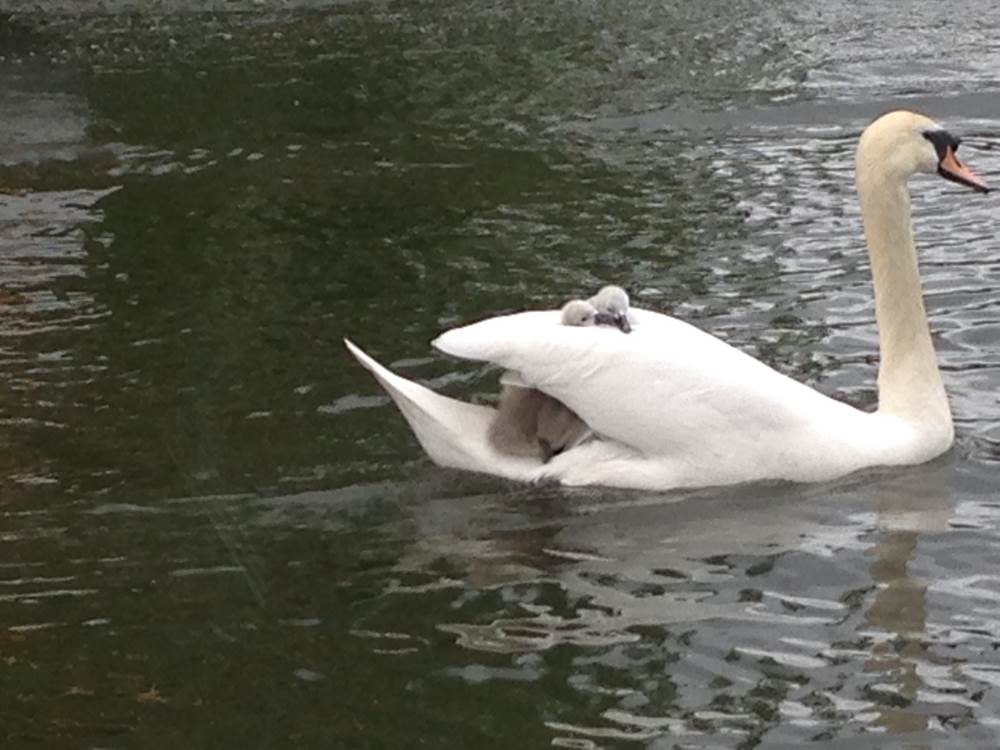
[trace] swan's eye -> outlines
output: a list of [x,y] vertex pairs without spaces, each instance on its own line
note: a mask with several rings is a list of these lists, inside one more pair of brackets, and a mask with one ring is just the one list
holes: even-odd
[[957,150],[961,142],[960,139],[952,135],[948,131],[941,129],[923,131],[922,135],[932,143],[940,160],[944,159],[949,147],[953,153]]

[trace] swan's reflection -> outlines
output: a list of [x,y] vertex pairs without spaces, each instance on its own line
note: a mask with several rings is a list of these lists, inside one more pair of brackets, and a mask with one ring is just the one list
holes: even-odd
[[[922,685],[916,666],[924,651],[919,639],[925,630],[925,604],[926,584],[912,578],[907,573],[906,566],[916,547],[919,532],[896,530],[887,532],[871,551],[875,558],[871,568],[872,578],[879,587],[875,600],[866,613],[866,622],[870,625],[898,637],[899,642],[883,641],[873,645],[871,658],[865,662],[865,671],[883,673],[899,698],[908,703],[913,701]],[[878,723],[890,731],[899,732],[921,731],[927,728],[927,717],[904,708],[884,706],[880,711]]]
[[953,509],[944,473],[920,469],[902,477],[878,495],[877,507],[881,536],[869,553],[873,559],[870,568],[871,577],[878,588],[874,601],[865,614],[865,622],[880,633],[891,634],[894,638],[876,642],[864,666],[866,672],[881,674],[886,681],[878,686],[888,688],[885,693],[873,688],[872,694],[883,702],[876,723],[891,732],[904,733],[928,730],[928,716],[910,708],[924,686],[917,667],[926,658],[926,583],[911,576],[907,567],[913,559],[921,534],[946,530]]
[[[412,485],[372,490],[372,498],[397,497],[403,518],[386,522],[402,544],[380,596],[352,611],[351,634],[381,648],[381,632],[400,633],[400,622],[413,622],[407,636],[418,649],[444,634],[461,649],[450,652],[444,673],[474,681],[516,679],[566,685],[591,707],[582,715],[569,700],[546,721],[562,737],[655,737],[676,731],[758,733],[769,727],[793,733],[774,740],[788,743],[826,731],[840,737],[867,731],[920,732],[929,730],[927,637],[926,586],[909,569],[922,537],[946,529],[951,512],[951,464],[940,462],[927,467],[858,477],[833,486],[762,486],[670,496],[497,486],[489,493],[471,479],[425,486],[415,498]],[[283,514],[291,512],[290,499],[270,506]]]

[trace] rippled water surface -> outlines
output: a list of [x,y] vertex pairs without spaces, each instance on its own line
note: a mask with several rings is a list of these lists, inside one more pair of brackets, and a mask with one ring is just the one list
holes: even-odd
[[433,467],[375,383],[340,346],[347,334],[401,372],[458,397],[487,399],[497,372],[436,357],[427,342],[446,327],[491,313],[546,306],[613,279],[647,307],[672,310],[789,374],[865,408],[873,406],[877,359],[869,274],[852,186],[853,142],[870,118],[895,105],[922,109],[964,136],[964,157],[985,179],[1000,183],[1000,10],[988,3],[718,3],[464,2],[112,3],[87,13],[79,3],[7,3],[0,19],[0,738],[3,748],[257,747],[870,748],[993,748],[1000,744],[1000,345],[999,204],[930,177],[914,180],[914,215],[929,311],[958,429],[955,450],[929,465],[812,486],[766,485],[665,495],[513,485]]

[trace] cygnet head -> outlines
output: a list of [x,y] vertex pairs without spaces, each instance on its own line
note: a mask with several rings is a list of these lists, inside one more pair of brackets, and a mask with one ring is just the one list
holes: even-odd
[[[857,178],[859,190],[863,192],[870,182],[881,182],[878,178],[887,178],[902,182],[915,173],[936,173],[945,178],[983,193],[990,191],[985,182],[958,160],[956,154],[960,141],[937,123],[924,115],[912,111],[898,110],[883,115],[870,124],[861,135],[857,151]],[[875,191],[883,189],[880,184]]]
[[611,317],[611,322],[627,334],[632,330],[628,314],[630,302],[628,295],[623,288],[611,284],[600,289],[597,294],[588,300],[598,311]]
[[565,304],[561,310],[561,324],[571,326],[586,326],[595,325],[597,321],[598,311],[590,302],[578,299],[575,299]]

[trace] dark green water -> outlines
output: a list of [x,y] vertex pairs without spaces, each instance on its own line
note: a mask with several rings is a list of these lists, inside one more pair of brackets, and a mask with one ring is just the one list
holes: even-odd
[[72,3],[8,4],[0,22],[0,740],[2,748],[326,747],[800,748],[994,748],[1000,725],[1000,505],[998,501],[1000,277],[997,204],[928,178],[914,182],[914,208],[929,310],[959,432],[955,451],[930,465],[815,486],[748,487],[664,495],[524,487],[431,466],[392,405],[339,343],[347,335],[399,371],[453,395],[480,400],[495,390],[497,373],[434,356],[427,342],[445,328],[489,314],[555,304],[608,280],[627,286],[643,306],[672,310],[798,378],[864,406],[873,404],[876,344],[870,286],[852,185],[853,140],[870,117],[899,104],[923,109],[965,137],[963,152],[973,169],[999,184],[1000,14],[988,4],[910,2],[888,9],[843,3],[515,3],[498,6],[439,0],[420,3],[106,3],[97,14]]

